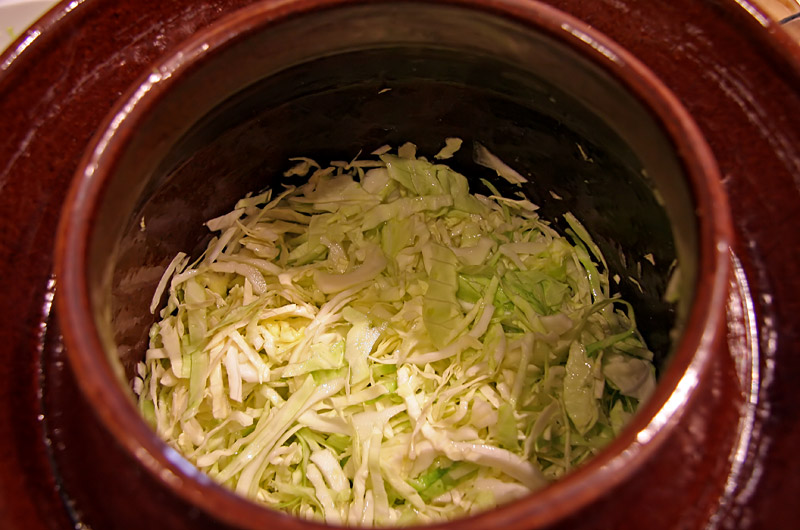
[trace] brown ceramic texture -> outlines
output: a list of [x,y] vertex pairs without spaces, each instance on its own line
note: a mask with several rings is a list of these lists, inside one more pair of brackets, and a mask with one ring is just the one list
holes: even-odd
[[[800,368],[797,345],[800,284],[796,278],[800,195],[798,190],[800,118],[798,51],[779,30],[737,4],[685,0],[669,2],[580,2],[576,0],[551,3],[598,28],[634,53],[674,91],[693,115],[717,157],[734,214],[741,269],[731,288],[728,348],[722,347],[697,391],[695,419],[668,442],[640,474],[650,477],[645,490],[635,480],[600,500],[588,514],[577,514],[559,528],[700,528],[710,525],[720,528],[792,528],[799,514],[800,467],[794,455],[800,435],[794,380]],[[50,314],[53,233],[65,192],[85,146],[117,98],[151,63],[197,29],[240,6],[231,2],[173,2],[168,5],[130,6],[88,1],[71,7],[63,3],[39,24],[43,31],[18,58],[6,53],[0,60],[0,136],[5,140],[0,148],[1,274],[3,285],[0,381],[0,520],[7,528],[71,528],[73,516],[92,528],[134,528],[150,517],[163,515],[156,528],[213,528],[213,523],[162,488],[114,443],[88,409],[66,364],[54,315]],[[669,484],[652,479],[670,475]]]
[[[313,1],[286,6],[256,5],[195,36],[181,51],[154,66],[154,72],[169,72],[167,80],[153,84],[152,73],[144,81],[146,96],[135,87],[136,106],[122,102],[112,113],[98,135],[98,144],[87,152],[64,207],[56,248],[57,307],[70,359],[82,389],[105,425],[125,448],[169,488],[216,519],[241,528],[263,528],[279,524],[301,528],[309,525],[252,505],[216,486],[174,457],[143,423],[138,412],[119,390],[91,318],[102,324],[109,313],[128,380],[143,351],[150,322],[143,318],[160,272],[178,249],[196,246],[203,219],[223,213],[244,192],[261,186],[294,153],[314,154],[319,145],[347,156],[372,139],[374,147],[412,137],[426,151],[450,134],[479,141],[506,159],[515,155],[518,166],[536,172],[528,194],[540,198],[551,190],[569,198],[558,202],[578,215],[594,233],[599,221],[616,229],[610,236],[618,245],[629,246],[618,234],[632,239],[626,261],[652,252],[665,269],[642,284],[658,283],[654,298],[640,307],[660,305],[671,255],[659,246],[660,230],[645,221],[660,209],[653,198],[623,200],[622,189],[637,189],[638,169],[618,182],[604,174],[622,172],[622,167],[610,167],[603,147],[587,138],[612,137],[600,124],[582,125],[601,175],[559,166],[572,156],[585,165],[569,135],[563,148],[541,117],[524,118],[493,97],[485,99],[465,89],[401,83],[411,73],[399,65],[394,72],[378,65],[414,64],[413,75],[459,76],[463,60],[468,74],[476,70],[467,52],[430,65],[416,51],[372,53],[338,63],[331,51],[363,46],[362,42],[402,42],[419,34],[439,47],[479,33],[489,42],[500,41],[516,29],[496,19],[484,24],[476,13],[439,5]],[[649,112],[636,113],[637,99],[624,100],[598,73],[571,66],[578,62],[539,38],[527,47],[525,33],[515,35],[512,48],[526,62],[561,65],[556,74],[567,88],[591,86],[584,94],[637,150],[671,212],[685,279],[692,284],[697,273],[696,297],[681,342],[661,376],[661,386],[626,431],[606,451],[569,477],[525,500],[455,523],[460,528],[482,528],[500,523],[511,528],[543,527],[585,507],[639,471],[678,426],[692,419],[695,380],[703,380],[720,342],[728,273],[730,228],[726,202],[710,152],[676,100],[624,51],[592,34],[592,30],[545,5],[508,3],[488,11],[513,16],[566,43],[606,67],[658,113],[692,177],[694,207],[678,175],[667,171],[672,144],[652,139]],[[243,103],[227,104],[222,123],[246,119],[229,131],[214,119],[208,127],[176,142],[186,126],[232,90],[247,86],[274,62],[277,50],[261,58],[253,50],[276,50],[285,44],[288,63],[323,52],[329,59],[288,75],[291,83],[262,86],[253,98],[266,110],[239,111]],[[109,302],[105,302],[109,257],[127,218]],[[349,90],[351,79],[364,85],[363,76],[393,78],[389,95],[380,94],[379,85]],[[273,104],[275,92],[284,98],[305,86],[316,87],[295,106]],[[549,139],[547,151],[529,162],[536,136]],[[296,25],[274,24],[284,14],[308,13]],[[161,165],[161,156],[179,169],[142,178]],[[548,159],[554,161],[559,188],[547,183]],[[455,32],[420,21],[446,19]],[[488,80],[503,78],[491,72],[492,63],[479,63]],[[243,35],[264,25],[270,29],[247,40]],[[152,198],[140,209],[132,209],[153,187]],[[476,56],[501,52],[486,43]],[[692,236],[695,211],[700,225],[697,243]],[[565,174],[581,175],[570,191]],[[581,115],[571,102],[561,115]],[[692,481],[704,483],[710,476],[697,472]],[[688,248],[698,246],[696,265],[690,258]],[[622,216],[626,223],[607,223],[604,219]],[[165,149],[175,141],[180,148],[177,155]],[[415,28],[386,34],[385,27]],[[202,62],[202,70],[191,62],[185,66],[187,56]],[[467,1],[453,4],[473,8],[481,4]],[[648,313],[638,310],[639,322],[647,322]],[[310,47],[298,31],[315,39]],[[613,206],[582,207],[592,201]],[[156,228],[140,229],[140,218]],[[472,85],[489,81],[471,77]],[[470,117],[460,125],[455,116]],[[670,321],[657,314],[667,329]],[[501,118],[508,111],[514,120]]]

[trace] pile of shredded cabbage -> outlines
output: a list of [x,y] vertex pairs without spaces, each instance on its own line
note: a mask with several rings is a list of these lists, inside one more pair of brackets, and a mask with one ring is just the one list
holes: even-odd
[[[150,347],[134,381],[141,411],[161,437],[214,480],[265,505],[302,517],[349,525],[399,525],[437,521],[475,513],[518,498],[567,473],[593,455],[615,435],[655,385],[652,355],[636,331],[632,308],[611,294],[603,256],[575,217],[564,216],[571,229],[562,237],[536,215],[537,208],[520,193],[504,198],[485,180],[489,195],[470,194],[465,177],[442,164],[416,157],[414,144],[405,144],[393,155],[387,146],[376,151],[377,159],[334,163],[324,169],[311,159],[298,159],[286,176],[308,176],[307,183],[243,198],[231,212],[206,223],[217,234],[194,264],[181,252],[168,267],[152,302],[154,312],[168,285],[168,300],[150,334]],[[478,145],[476,160],[516,185],[526,180]],[[450,139],[436,158],[451,157],[461,140]]]

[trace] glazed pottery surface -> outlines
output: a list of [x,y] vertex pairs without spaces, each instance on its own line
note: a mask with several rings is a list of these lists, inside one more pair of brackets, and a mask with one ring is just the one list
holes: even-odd
[[[522,189],[542,207],[542,216],[555,222],[568,210],[580,218],[609,259],[609,273],[619,275],[624,296],[633,304],[640,327],[654,352],[661,385],[623,434],[587,465],[557,483],[525,499],[455,523],[463,529],[498,524],[519,528],[540,527],[581,510],[637,473],[680,424],[692,421],[695,392],[721,342],[729,265],[730,221],[718,174],[708,147],[676,98],[630,55],[580,22],[544,4],[523,4],[360,2],[334,0],[287,4],[256,4],[199,33],[139,80],[110,114],[87,151],[64,205],[56,248],[57,307],[70,360],[86,397],[117,441],[157,479],[215,519],[240,528],[262,528],[286,517],[252,506],[210,482],[155,438],[130,400],[130,382],[146,348],[152,318],[147,318],[150,299],[162,272],[178,250],[201,249],[209,240],[202,221],[228,211],[239,196],[277,183],[292,155],[349,160],[359,152],[413,139],[421,152],[433,156],[445,136],[482,144],[532,178]],[[676,316],[663,299],[676,254],[680,264],[681,294],[673,346],[669,339]],[[469,176],[477,171],[466,148],[450,162]],[[706,482],[707,475],[695,472],[694,483]]]
[[[798,465],[791,457],[799,435],[791,373],[797,373],[798,286],[792,252],[800,235],[781,228],[797,223],[798,203],[798,54],[796,48],[755,11],[735,5],[685,1],[644,6],[631,2],[562,2],[552,3],[601,30],[634,53],[676,93],[695,118],[719,163],[735,216],[737,243],[732,261],[738,269],[729,294],[728,343],[696,390],[699,404],[693,424],[681,426],[680,434],[661,450],[673,457],[650,461],[642,472],[653,477],[672,476],[670,484],[653,485],[644,493],[633,484],[597,501],[590,514],[577,513],[559,525],[568,529],[603,520],[615,527],[683,527],[782,528],[797,516]],[[92,415],[64,361],[56,317],[49,311],[55,287],[51,277],[53,230],[67,188],[82,153],[107,112],[127,88],[153,62],[206,24],[241,7],[234,2],[173,3],[168,6],[137,8],[90,1],[59,6],[39,24],[42,32],[3,55],[0,83],[3,143],[0,204],[3,214],[2,244],[4,337],[0,422],[4,454],[13,456],[0,463],[0,517],[13,528],[68,528],[72,517],[93,528],[131,528],[140,517],[160,514],[164,527],[213,527],[204,512],[191,508],[141,469],[141,461],[126,455]],[[654,509],[630,508],[621,516],[619,506],[641,506],[644,497]],[[693,480],[700,468],[710,479],[703,484]],[[741,33],[751,36],[748,47],[742,46]]]

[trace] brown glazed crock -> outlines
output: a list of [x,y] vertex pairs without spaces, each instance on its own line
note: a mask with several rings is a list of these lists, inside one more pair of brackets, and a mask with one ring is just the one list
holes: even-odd
[[[602,137],[641,158],[662,196],[684,272],[684,305],[677,317],[683,329],[661,370],[659,388],[620,437],[589,463],[558,482],[519,501],[473,517],[441,525],[450,528],[539,528],[569,519],[641,471],[659,455],[659,448],[677,431],[697,421],[692,415],[698,387],[706,380],[724,334],[724,319],[730,260],[731,222],[714,159],[700,132],[674,95],[646,68],[622,48],[578,20],[538,2],[457,0],[438,2],[373,2],[349,0],[302,0],[291,2],[268,2],[245,7],[195,35],[133,86],[99,129],[79,167],[63,209],[56,244],[57,307],[68,355],[84,395],[116,442],[158,482],[213,521],[231,528],[310,528],[322,525],[289,517],[250,503],[213,483],[157,438],[139,415],[126,385],[150,322],[129,312],[143,308],[160,275],[156,268],[181,248],[201,246],[197,223],[220,212],[228,193],[234,199],[265,177],[253,168],[215,183],[215,158],[203,152],[210,130],[238,131],[226,121],[228,115],[242,116],[253,110],[247,92],[262,77],[281,74],[304,61],[336,58],[309,44],[314,32],[344,27],[368,36],[337,53],[370,51],[384,36],[373,20],[401,20],[402,46],[431,48],[429,32],[437,24],[464,49],[477,55],[489,48],[506,59],[539,65],[570,57],[570,64],[551,63],[551,82],[573,90],[590,79],[595,88],[571,94],[595,122],[586,134]],[[141,216],[149,227],[163,221],[168,226],[151,228],[167,243],[148,246],[147,237],[135,234]],[[186,195],[187,214],[176,215],[168,193]],[[282,156],[307,154],[283,148],[261,161],[268,167]],[[560,115],[564,122],[580,129],[582,113]],[[498,43],[469,45],[474,30]],[[203,178],[192,191],[186,167],[199,171]],[[119,283],[136,286],[129,307]],[[412,23],[408,11],[427,15],[418,30]],[[329,138],[341,151],[351,147],[338,136]],[[247,134],[222,139],[240,147]],[[199,191],[220,194],[204,204]],[[492,137],[489,145],[503,151],[502,141]],[[425,57],[414,56],[424,71]],[[544,46],[539,57],[532,42]],[[148,266],[130,265],[137,257]],[[599,220],[588,227],[601,229]]]

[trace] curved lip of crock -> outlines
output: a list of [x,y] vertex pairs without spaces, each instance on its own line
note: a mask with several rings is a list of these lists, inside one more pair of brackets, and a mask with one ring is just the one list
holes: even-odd
[[[495,15],[540,32],[567,46],[612,76],[646,107],[669,136],[688,175],[699,222],[698,242],[699,258],[695,295],[682,337],[654,394],[620,435],[596,457],[558,481],[522,499],[476,515],[456,520],[456,524],[525,526],[549,524],[586,505],[627,478],[662,444],[689,404],[721,336],[729,269],[729,249],[733,236],[729,211],[714,157],[701,132],[679,101],[645,65],[616,43],[570,15],[538,1],[443,0],[440,4]],[[300,519],[260,506],[215,483],[168,446],[149,427],[121,388],[110,366],[93,320],[85,273],[88,242],[93,214],[105,190],[105,183],[137,124],[175,81],[210,56],[254,32],[289,19],[321,11],[378,3],[374,0],[292,0],[243,7],[194,35],[135,83],[102,123],[78,166],[58,227],[55,254],[58,294],[55,300],[70,361],[75,367],[78,383],[104,425],[130,454],[166,487],[220,521],[244,528],[254,528],[278,521],[290,528],[325,527],[321,522]],[[417,0],[379,0],[386,4],[422,4]],[[453,524],[449,521],[424,527],[436,528]]]

